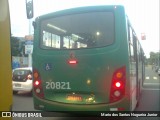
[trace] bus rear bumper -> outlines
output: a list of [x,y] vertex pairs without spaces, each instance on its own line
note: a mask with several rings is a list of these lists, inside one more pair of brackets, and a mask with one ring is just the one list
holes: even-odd
[[34,97],[34,108],[38,110],[49,111],[59,112],[74,111],[78,111],[76,112],[81,111],[130,111],[130,103],[128,99],[127,98],[123,98],[119,101],[112,103],[106,104],[108,103],[104,104],[106,103],[100,104],[72,104],[57,102],[47,100],[38,98],[39,97]]

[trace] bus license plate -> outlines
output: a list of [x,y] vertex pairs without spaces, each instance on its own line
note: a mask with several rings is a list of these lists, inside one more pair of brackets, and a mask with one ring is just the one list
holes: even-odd
[[72,101],[82,101],[82,97],[77,95],[68,95],[67,98],[67,100]]

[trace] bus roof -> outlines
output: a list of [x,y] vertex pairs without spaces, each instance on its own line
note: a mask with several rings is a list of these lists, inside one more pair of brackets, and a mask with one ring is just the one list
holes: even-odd
[[43,19],[50,17],[53,17],[54,14],[55,18],[57,16],[65,15],[67,14],[71,14],[85,12],[90,12],[105,11],[112,11],[118,8],[119,9],[120,9],[124,10],[124,6],[120,5],[102,5],[98,6],[91,6],[79,7],[66,9],[53,12],[43,15],[42,15],[36,18]]

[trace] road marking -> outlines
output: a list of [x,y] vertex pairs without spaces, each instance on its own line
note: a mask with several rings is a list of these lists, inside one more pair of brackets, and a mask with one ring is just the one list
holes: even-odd
[[160,85],[160,83],[158,82],[144,82],[144,84],[153,84]]
[[158,90],[159,92],[160,89],[156,88],[142,88],[142,90]]
[[146,77],[146,80],[149,80],[149,77]]
[[160,83],[146,83],[146,82],[143,84],[152,85],[160,86]]
[[157,80],[157,77],[153,77],[154,80]]

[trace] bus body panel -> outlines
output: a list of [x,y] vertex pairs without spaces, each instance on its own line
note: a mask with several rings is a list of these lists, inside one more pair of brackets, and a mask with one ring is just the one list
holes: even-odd
[[[119,68],[123,66],[125,66],[125,62],[127,62],[124,58],[120,57],[125,53],[119,52],[121,50],[117,49],[110,52],[104,53],[99,53],[95,51],[92,52],[96,54],[92,54],[87,55],[83,54],[81,55],[75,52],[74,50],[74,53],[78,61],[79,62],[75,65],[69,64],[68,61],[70,53],[65,53],[62,55],[42,55],[38,54],[34,61],[40,61],[35,63],[35,65],[39,66],[39,73],[43,82],[43,88],[45,96],[46,99],[54,101],[65,102],[64,100],[66,99],[67,94],[78,93],[80,93],[84,95],[85,99],[89,98],[91,95],[95,95],[95,97],[100,99],[96,102],[99,103],[109,103],[109,97],[105,96],[109,96],[111,83],[112,76],[114,71]],[[117,56],[119,59],[119,63],[116,62]],[[60,87],[59,84],[64,85],[64,87]],[[103,52],[104,51],[109,51],[104,48]],[[48,71],[47,67],[50,67]],[[87,82],[91,82],[89,83],[87,85]],[[62,93],[64,94],[62,98]],[[84,103],[86,104],[85,100]],[[36,66],[35,69],[37,69]],[[81,102],[76,102],[79,103]]]
[[39,110],[48,111],[66,112],[75,111],[73,112],[84,111],[88,111],[88,113],[89,114],[90,114],[89,112],[100,111],[123,111],[125,107],[125,111],[129,111],[131,110],[129,104],[130,104],[130,100],[129,102],[128,97],[125,97],[119,101],[114,103],[107,104],[103,103],[105,104],[93,104],[95,105],[91,104],[68,104],[57,102],[47,100],[43,99],[41,99],[35,96],[34,101],[34,108]]

